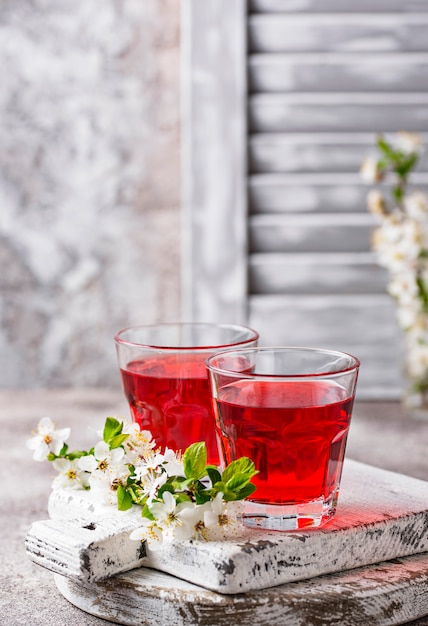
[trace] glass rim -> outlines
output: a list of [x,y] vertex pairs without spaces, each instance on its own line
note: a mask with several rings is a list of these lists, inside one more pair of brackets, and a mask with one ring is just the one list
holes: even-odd
[[[114,340],[117,345],[122,345],[137,348],[148,348],[160,350],[187,351],[202,351],[218,349],[220,353],[221,348],[230,346],[237,347],[259,340],[259,333],[255,330],[245,325],[235,324],[200,322],[167,322],[165,323],[160,323],[131,326],[122,329],[115,334]],[[235,342],[194,345],[177,346],[173,345],[162,345],[158,343],[130,341],[121,337],[121,335],[131,331],[142,329],[146,330],[153,329],[160,329],[163,327],[168,328],[182,328],[186,327],[229,330],[240,330],[249,331],[250,337]]]
[[[338,376],[358,370],[360,366],[360,360],[349,353],[337,350],[320,348],[305,346],[259,346],[218,352],[209,356],[206,360],[206,367],[210,372],[234,377],[254,379],[258,378],[262,379],[289,379],[318,378]],[[352,364],[347,367],[328,371],[308,373],[286,373],[282,374],[268,373],[246,372],[214,365],[211,363],[217,358],[222,357],[229,358],[250,354],[266,352],[288,352],[286,351],[305,352],[315,352],[322,353],[326,355],[345,357],[351,360]]]

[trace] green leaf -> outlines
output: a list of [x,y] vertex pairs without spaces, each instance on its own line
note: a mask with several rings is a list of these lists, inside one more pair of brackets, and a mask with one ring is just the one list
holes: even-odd
[[126,488],[121,485],[118,486],[117,492],[118,510],[125,511],[131,508],[133,504],[133,500],[132,497]]
[[113,439],[117,435],[121,434],[123,426],[123,423],[119,422],[116,418],[111,417],[107,417],[104,427],[103,434],[103,439],[106,443],[110,443],[111,439]]
[[397,203],[401,203],[403,199],[404,193],[403,189],[399,184],[392,189],[392,194],[394,198]]
[[203,504],[211,500],[211,495],[206,491],[201,490],[201,491],[195,493],[195,496],[196,504]]
[[406,178],[410,172],[416,164],[418,160],[418,154],[412,152],[412,154],[404,156],[401,162],[396,169],[397,174],[403,178]]
[[157,498],[161,499],[164,492],[168,491],[173,494],[175,493],[175,490],[172,484],[167,482],[159,488],[157,495]]
[[212,485],[213,487],[217,482],[221,481],[221,475],[217,468],[213,466],[207,466],[207,472]]
[[197,442],[188,447],[184,453],[183,460],[184,472],[187,479],[199,479],[206,475],[207,454],[206,446],[204,442]]
[[64,444],[60,451],[58,456],[61,457],[65,457],[67,453],[68,449],[68,446],[65,442]]
[[246,498],[250,495],[256,490],[256,486],[252,483],[248,483],[245,487],[236,492],[231,492],[227,491],[224,496],[224,501],[231,501],[242,500]]
[[241,457],[233,461],[226,467],[222,475],[222,481],[227,484],[230,479],[235,475],[240,473],[245,474],[250,478],[258,473],[253,462],[247,457]]
[[232,477],[227,481],[226,485],[227,491],[238,491],[243,488],[248,484],[251,479],[246,473],[239,472]]
[[376,144],[379,149],[389,162],[396,162],[399,157],[398,153],[394,150],[390,144],[385,140],[383,136],[379,136],[377,139]]
[[428,310],[428,292],[427,287],[423,279],[419,276],[416,276],[416,281],[418,289],[420,299],[422,300],[423,306],[425,310]]
[[142,510],[141,515],[143,517],[153,521],[155,519],[149,508],[147,504],[145,504]]
[[190,496],[184,493],[178,493],[176,496],[176,500],[177,504],[184,502],[191,502],[192,500]]
[[78,459],[89,454],[85,451],[81,450],[75,450],[71,452],[67,455],[67,458],[70,460]]
[[112,449],[119,448],[129,436],[129,434],[120,434],[113,436],[108,442],[111,450]]

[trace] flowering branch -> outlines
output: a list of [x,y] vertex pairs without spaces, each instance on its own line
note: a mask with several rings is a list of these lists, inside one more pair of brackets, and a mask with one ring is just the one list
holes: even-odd
[[142,526],[131,533],[131,539],[147,540],[152,549],[159,548],[166,537],[174,537],[181,540],[190,538],[221,539],[238,528],[242,501],[256,490],[250,479],[257,473],[253,462],[245,456],[231,462],[221,473],[217,467],[207,464],[207,450],[204,442],[194,443],[186,449],[183,455],[167,448],[162,454],[149,431],[142,431],[137,423],[123,423],[112,417],[107,417],[102,434],[103,439],[88,451],[70,451],[65,441],[70,436],[70,429],[56,430],[51,418],[41,418],[37,432],[27,443],[27,447],[34,451],[33,458],[38,461],[49,460],[59,473],[52,483],[52,488],[91,489],[95,497],[110,504],[116,504],[119,510],[125,511],[135,507],[141,507]]
[[412,382],[412,392],[428,394],[428,198],[419,191],[408,192],[409,178],[417,164],[422,150],[421,137],[412,133],[400,132],[391,141],[380,135],[376,141],[378,157],[368,157],[363,161],[360,172],[362,177],[366,182],[377,184],[392,178],[391,199],[387,199],[382,191],[377,188],[371,190],[367,197],[368,210],[380,221],[380,226],[374,230],[372,242],[380,264],[388,269],[390,274],[387,290],[396,300],[398,305],[397,316],[399,324],[406,333],[407,356],[407,373]]

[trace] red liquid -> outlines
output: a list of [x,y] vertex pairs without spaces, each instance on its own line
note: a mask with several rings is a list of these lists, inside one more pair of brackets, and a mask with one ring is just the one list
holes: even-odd
[[130,405],[133,418],[143,429],[150,430],[157,444],[163,449],[168,448],[183,452],[193,442],[206,441],[208,456],[208,463],[219,465],[219,455],[217,446],[215,422],[211,396],[205,363],[206,355],[184,354],[161,354],[152,356],[148,359],[128,363],[126,370],[121,370],[122,381],[125,394]]
[[313,501],[322,498],[326,500],[334,491],[340,482],[343,460],[354,398],[347,398],[343,388],[334,383],[322,381],[301,381],[282,384],[264,381],[237,381],[220,389],[216,409],[225,459],[229,462],[235,458],[246,456],[253,460],[260,473],[252,479],[257,488],[249,499],[262,503],[293,504]]

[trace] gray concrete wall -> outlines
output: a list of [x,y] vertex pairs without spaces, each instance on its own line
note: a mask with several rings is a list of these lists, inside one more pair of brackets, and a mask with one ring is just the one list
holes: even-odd
[[0,7],[0,388],[87,385],[119,385],[113,341],[114,332],[127,325],[179,318],[180,241],[179,172],[179,0],[2,0]]

